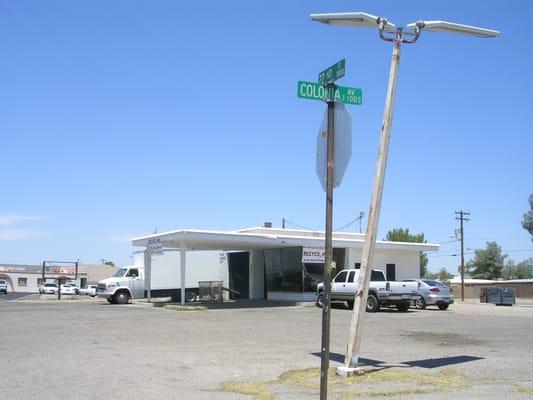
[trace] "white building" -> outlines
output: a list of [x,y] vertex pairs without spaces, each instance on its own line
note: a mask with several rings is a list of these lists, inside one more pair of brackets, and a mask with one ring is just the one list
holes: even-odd
[[[147,248],[149,240],[157,242],[164,249],[179,249],[183,254],[183,261],[187,252],[199,250],[218,250],[226,252],[227,259],[229,288],[240,293],[239,298],[279,300],[310,301],[314,300],[317,283],[322,281],[324,264],[302,262],[302,253],[304,248],[319,248],[324,246],[324,232],[260,227],[227,232],[219,231],[189,230],[184,229],[136,238],[132,240],[132,245]],[[373,269],[384,269],[388,280],[399,280],[419,277],[419,252],[436,251],[440,248],[438,244],[376,241]],[[333,233],[333,259],[337,270],[360,267],[364,235],[359,233]],[[182,266],[176,264],[176,271],[181,268],[187,275],[185,261]]]

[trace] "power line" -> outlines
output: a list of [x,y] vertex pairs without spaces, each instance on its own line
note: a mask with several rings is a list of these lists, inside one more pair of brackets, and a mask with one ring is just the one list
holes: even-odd
[[365,212],[361,211],[359,212],[359,216],[353,220],[339,228],[334,229],[334,231],[339,231],[346,228],[354,223],[359,221],[359,232],[361,233],[362,218],[364,217],[364,213]]
[[309,228],[295,223],[291,221],[286,218],[284,218],[285,223],[286,223],[290,225],[294,228],[304,229],[305,230],[316,231],[316,229]]

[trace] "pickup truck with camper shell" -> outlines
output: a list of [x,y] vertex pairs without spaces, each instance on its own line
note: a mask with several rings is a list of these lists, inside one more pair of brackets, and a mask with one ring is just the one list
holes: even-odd
[[[395,306],[400,312],[404,312],[408,310],[412,301],[419,297],[417,282],[403,282],[387,281],[383,270],[374,269],[371,272],[366,310],[368,312],[375,312],[379,311],[380,307],[386,307]],[[346,269],[339,272],[333,279],[331,283],[331,301],[343,301],[347,302],[349,307],[353,307],[354,299],[359,287],[358,281],[360,273],[360,269]],[[322,306],[324,293],[324,284],[320,283],[317,288],[316,301],[317,306]]]

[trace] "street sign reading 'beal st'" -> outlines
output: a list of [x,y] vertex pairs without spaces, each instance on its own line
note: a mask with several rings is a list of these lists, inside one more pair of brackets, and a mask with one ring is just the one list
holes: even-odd
[[345,75],[345,59],[343,59],[338,62],[330,67],[319,74],[318,80],[320,84],[323,84],[333,82],[341,78]]
[[317,83],[304,81],[298,81],[298,92],[297,94],[299,98],[324,101],[331,101],[348,104],[361,105],[362,103],[362,90],[359,88],[354,88],[338,86],[327,87]]

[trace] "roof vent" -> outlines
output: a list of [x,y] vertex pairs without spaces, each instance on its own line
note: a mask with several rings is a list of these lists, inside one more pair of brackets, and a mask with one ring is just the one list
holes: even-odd
[[268,221],[264,221],[262,227],[265,228],[272,228],[272,222]]

